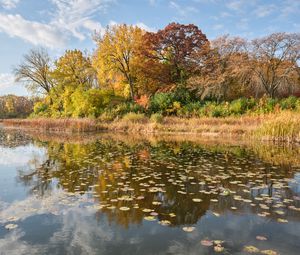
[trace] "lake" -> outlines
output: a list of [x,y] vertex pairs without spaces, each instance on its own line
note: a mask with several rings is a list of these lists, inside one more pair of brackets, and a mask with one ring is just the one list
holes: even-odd
[[111,134],[87,135],[60,135],[36,134],[0,128],[0,255],[23,254],[63,254],[129,254],[153,255],[164,254],[267,254],[300,255],[300,147],[227,141],[203,140],[175,136],[146,138],[135,136]]

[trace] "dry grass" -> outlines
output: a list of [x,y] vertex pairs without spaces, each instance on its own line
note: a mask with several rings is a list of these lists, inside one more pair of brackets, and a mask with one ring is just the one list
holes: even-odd
[[100,131],[101,128],[96,120],[86,119],[58,119],[40,118],[35,119],[8,119],[3,121],[3,124],[8,127],[21,128],[27,128],[37,130],[42,130],[52,132],[91,132]]
[[231,117],[221,118],[190,118],[166,117],[159,123],[151,121],[143,116],[136,116],[108,122],[104,122],[99,120],[83,119],[44,119],[4,120],[3,123],[6,126],[10,126],[16,128],[28,128],[36,130],[41,130],[55,132],[85,132],[106,131],[125,132],[137,134],[191,134],[199,136],[212,137],[234,137],[243,136],[267,140],[290,141],[300,142],[300,114],[296,113],[284,112],[285,113],[254,116]]
[[218,136],[222,135],[229,136],[244,135],[249,133],[255,130],[262,122],[265,119],[261,117],[244,117],[236,118],[232,117],[224,118],[188,118],[166,117],[160,123],[156,123],[148,120],[147,122],[139,123],[132,123],[125,121],[121,120],[102,124],[103,129],[116,131],[121,132],[148,133],[175,133],[179,134],[181,133],[194,134],[206,136]]
[[276,116],[272,119],[263,123],[260,128],[259,127],[256,131],[256,135],[261,138],[265,140],[279,141],[290,142],[300,142],[300,113],[294,113],[286,112],[280,114]]

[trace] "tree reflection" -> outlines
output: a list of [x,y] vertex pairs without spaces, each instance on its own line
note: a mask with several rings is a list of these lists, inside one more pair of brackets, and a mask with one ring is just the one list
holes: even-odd
[[[261,203],[265,204],[271,208],[268,217],[276,217],[272,206],[287,200],[291,200],[287,205],[299,206],[299,202],[291,199],[298,194],[287,185],[288,179],[292,179],[297,168],[292,164],[275,165],[273,160],[268,162],[257,156],[257,151],[237,146],[226,147],[201,145],[190,142],[172,142],[160,141],[153,143],[146,140],[135,143],[128,143],[124,141],[99,138],[93,142],[87,143],[62,143],[58,141],[49,141],[43,144],[47,150],[46,160],[42,164],[36,165],[32,164],[27,170],[19,170],[19,181],[29,188],[31,192],[41,196],[55,188],[63,189],[68,192],[87,194],[98,204],[99,213],[104,213],[110,221],[126,227],[132,224],[140,224],[146,216],[155,215],[159,221],[168,221],[173,226],[192,224],[196,224],[203,215],[213,212],[217,215],[229,212],[235,213],[247,210],[256,213],[261,212]],[[122,212],[121,207],[130,208]],[[263,200],[255,200],[261,195]]]

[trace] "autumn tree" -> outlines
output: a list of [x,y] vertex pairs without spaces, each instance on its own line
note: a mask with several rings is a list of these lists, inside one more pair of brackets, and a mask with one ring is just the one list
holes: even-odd
[[98,74],[99,81],[103,83],[112,83],[116,80],[121,79],[126,82],[129,86],[131,99],[134,100],[135,95],[136,75],[138,59],[137,50],[142,41],[143,30],[135,26],[123,24],[121,25],[116,25],[108,27],[103,37],[97,35],[96,40],[98,47],[95,53],[93,64]]
[[279,91],[287,92],[294,87],[299,85],[299,71],[300,49],[300,34],[298,33],[291,34],[287,33],[275,33],[262,38],[256,39],[251,42],[251,62],[249,67],[252,71],[251,78],[252,83],[259,87],[262,87],[269,96],[273,98],[278,95]]
[[58,59],[55,63],[55,69],[51,72],[51,76],[56,86],[77,88],[79,86],[86,90],[91,88],[97,86],[96,77],[96,72],[92,65],[91,59],[83,54],[80,50],[67,50],[63,56]]
[[220,99],[230,100],[242,96],[247,96],[249,92],[248,80],[249,66],[249,60],[247,42],[245,39],[238,37],[231,37],[228,35],[224,35],[214,40],[203,48],[203,50],[196,54],[194,58],[197,64],[194,69],[195,76],[189,80],[189,84],[193,86],[198,86],[198,91],[200,88],[200,93],[203,98],[208,96]]
[[19,117],[17,118],[26,117],[33,111],[33,100],[23,96],[7,95],[5,96],[1,96],[0,99],[0,118],[14,118]]
[[14,70],[15,78],[17,82],[24,82],[29,90],[35,93],[49,94],[50,90],[52,89],[53,85],[52,81],[50,77],[50,72],[51,60],[49,55],[45,49],[41,48],[35,49],[30,50],[28,54],[25,55],[21,63]]
[[189,76],[192,70],[193,62],[192,56],[197,52],[201,50],[203,46],[208,42],[207,38],[197,26],[192,24],[186,25],[175,23],[171,23],[163,29],[156,32],[147,32],[144,37],[144,55],[145,57],[156,61],[168,67],[170,78],[170,82],[179,83],[184,83]]

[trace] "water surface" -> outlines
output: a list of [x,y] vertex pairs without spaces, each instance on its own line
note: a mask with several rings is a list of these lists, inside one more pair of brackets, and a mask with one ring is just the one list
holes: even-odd
[[68,135],[58,136],[29,135],[22,132],[0,129],[0,254],[119,254],[271,254],[300,255],[300,147],[289,147],[261,144],[242,145],[218,143],[191,139],[159,138],[143,139],[127,136],[118,136],[114,134],[81,137]]

